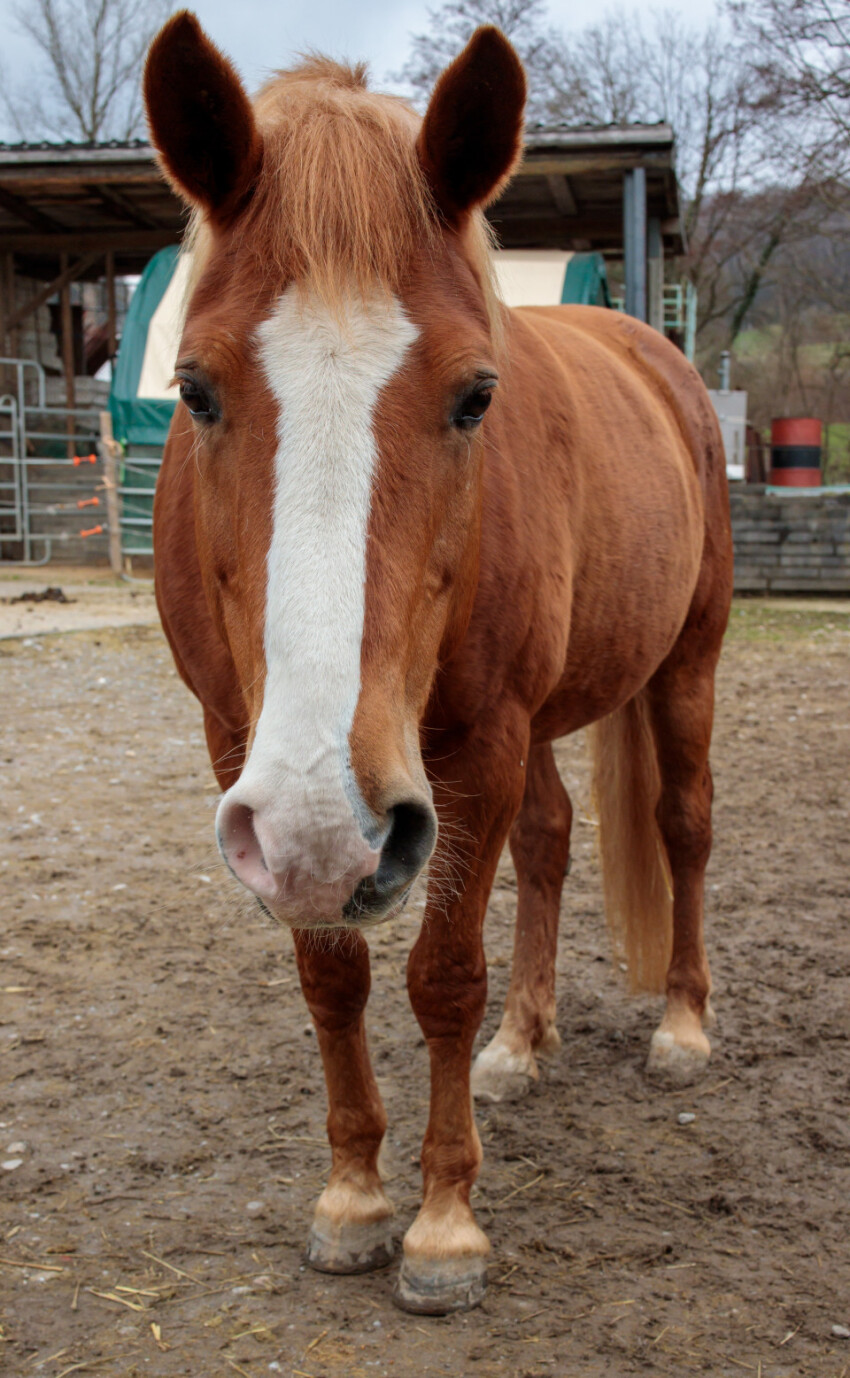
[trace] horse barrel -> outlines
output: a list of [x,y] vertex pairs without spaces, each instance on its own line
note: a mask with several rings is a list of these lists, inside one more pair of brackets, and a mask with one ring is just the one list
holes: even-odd
[[813,418],[786,418],[773,420],[771,426],[771,468],[769,481],[773,485],[797,487],[813,487],[821,485],[821,421]]

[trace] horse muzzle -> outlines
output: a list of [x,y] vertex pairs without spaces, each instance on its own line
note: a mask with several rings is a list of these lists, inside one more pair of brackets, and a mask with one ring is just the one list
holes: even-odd
[[218,847],[231,872],[273,915],[294,929],[368,926],[390,918],[400,911],[415,879],[429,859],[437,839],[437,819],[430,801],[413,796],[391,804],[368,840],[352,814],[332,822],[325,816],[312,827],[273,801],[254,808],[248,798],[241,798],[239,783],[222,798],[216,821]]
[[430,858],[436,842],[437,830],[436,816],[431,806],[416,800],[396,804],[388,811],[389,831],[381,849],[378,867],[373,873],[361,879],[343,908],[343,919],[350,924],[371,924],[390,918],[403,907],[415,879]]

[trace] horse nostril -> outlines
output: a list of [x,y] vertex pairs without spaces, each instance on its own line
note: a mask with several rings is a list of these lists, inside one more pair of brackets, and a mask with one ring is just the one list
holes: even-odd
[[259,859],[265,868],[265,862],[256,835],[253,822],[254,812],[248,805],[233,803],[224,813],[219,826],[219,840],[226,859],[231,864],[242,862],[259,852]]
[[436,838],[436,820],[432,810],[418,801],[409,801],[396,804],[388,812],[390,831],[382,849],[380,863],[374,879],[378,889],[393,890],[399,888],[414,878],[430,857]]
[[254,812],[248,805],[225,800],[220,808],[217,830],[219,846],[225,861],[236,877],[251,890],[263,897],[272,898],[277,887],[267,865],[254,825]]

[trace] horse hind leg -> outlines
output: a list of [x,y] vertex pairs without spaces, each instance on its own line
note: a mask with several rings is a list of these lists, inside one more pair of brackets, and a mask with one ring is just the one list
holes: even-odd
[[711,813],[713,790],[709,753],[713,715],[716,655],[695,654],[685,635],[648,685],[646,693],[660,776],[660,793],[655,815],[668,857],[673,888],[672,945],[666,980],[666,1012],[651,1042],[647,1070],[654,1076],[683,1085],[695,1079],[707,1064],[711,1047],[703,1029],[714,1021],[710,1003],[711,981],[703,934],[705,872],[712,845]]
[[555,967],[561,894],[569,859],[572,806],[556,767],[551,743],[531,748],[523,800],[509,839],[519,885],[512,976],[499,1031],[477,1057],[471,1078],[474,1097],[491,1102],[517,1100],[526,1094],[539,1076],[537,1055],[553,1055],[561,1045],[556,1026]]

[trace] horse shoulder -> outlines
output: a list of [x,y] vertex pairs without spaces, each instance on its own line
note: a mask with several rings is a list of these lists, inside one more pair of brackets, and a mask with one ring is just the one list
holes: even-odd
[[[510,438],[498,448],[522,457],[513,477],[514,501],[527,517],[514,551],[501,535],[482,546],[494,567],[483,587],[504,588],[506,550],[524,572],[519,584],[533,604],[520,621],[532,629],[533,648],[551,672],[557,662],[558,683],[550,685],[540,732],[554,736],[608,712],[637,688],[668,653],[702,584],[714,581],[706,562],[724,558],[728,505],[722,447],[713,410],[698,374],[678,350],[652,329],[607,309],[567,307],[521,309],[512,314],[511,361],[507,383]],[[523,641],[523,657],[533,649]]]

